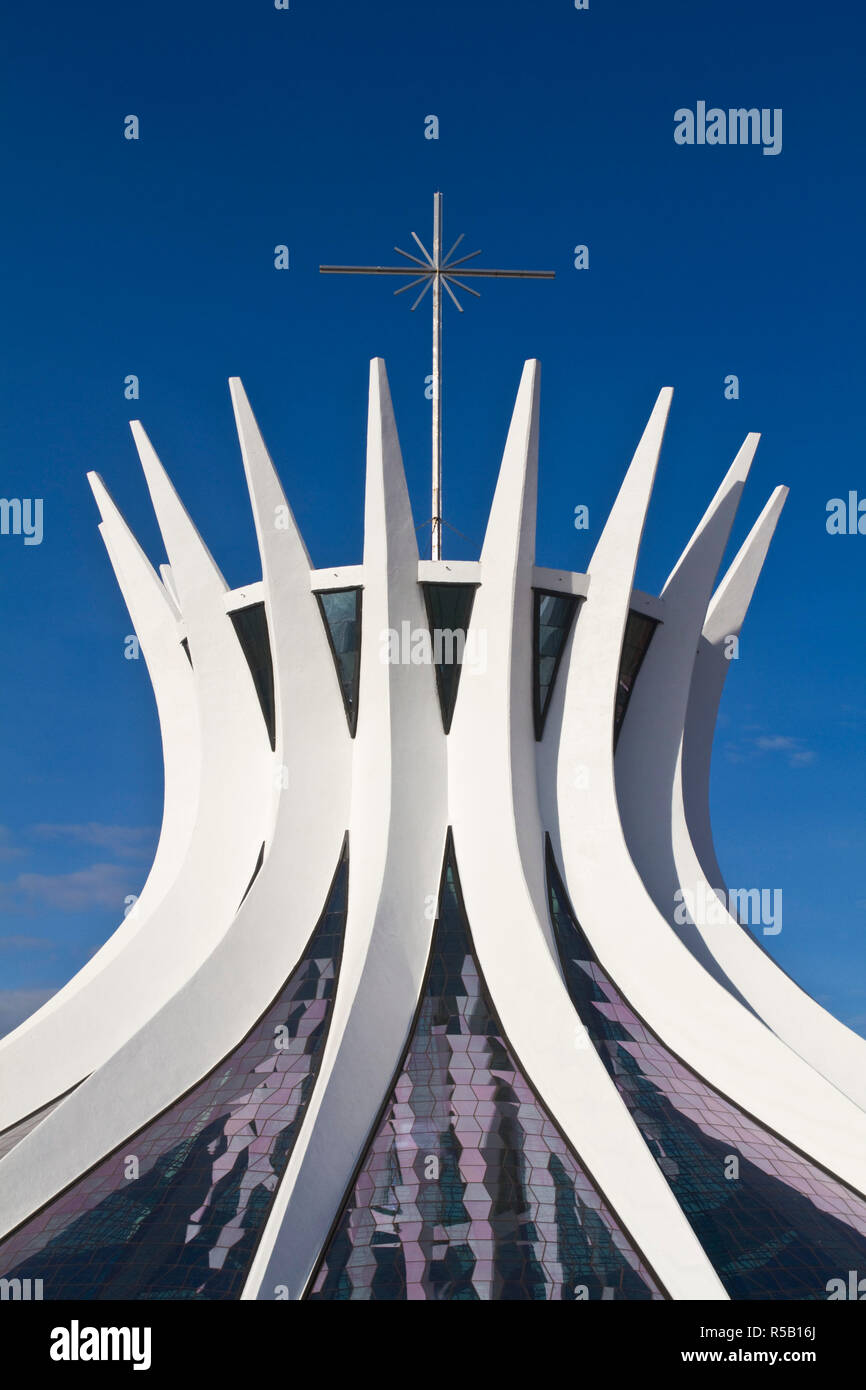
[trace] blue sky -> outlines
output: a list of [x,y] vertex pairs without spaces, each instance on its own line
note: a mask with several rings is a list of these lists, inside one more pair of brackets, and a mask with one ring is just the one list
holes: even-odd
[[[161,754],[145,663],[123,659],[129,624],[99,537],[85,471],[100,471],[155,563],[164,558],[126,422],[140,416],[231,585],[258,577],[256,552],[225,379],[242,375],[317,565],[360,560],[367,360],[386,357],[418,523],[429,517],[429,320],[380,281],[321,278],[319,262],[389,262],[413,229],[428,239],[434,188],[446,193],[446,232],[484,250],[484,263],[556,269],[554,284],[493,284],[459,317],[446,309],[445,516],[468,540],[446,533],[450,555],[476,555],[523,359],[544,362],[538,562],[583,569],[659,387],[673,384],[676,396],[636,582],[657,592],[747,430],[764,434],[732,542],[737,546],[775,483],[792,489],[726,691],[714,760],[713,807],[719,857],[731,885],[783,888],[784,931],[764,941],[781,964],[840,1017],[866,1034],[863,579],[866,537],[827,535],[826,501],[865,488],[864,423],[862,92],[863,13],[844,3],[591,3],[581,12],[569,0],[408,6],[392,0],[293,0],[287,12],[264,0],[235,3],[68,6],[54,0],[8,13],[2,94],[3,257],[2,496],[45,499],[42,545],[0,535],[0,1033],[61,985],[108,936],[145,878],[161,814]],[[783,151],[674,144],[674,111],[698,103],[783,109]],[[576,504],[590,506],[590,533],[573,529]],[[140,376],[141,401],[124,400],[124,377]],[[291,270],[274,270],[273,248],[289,245]],[[574,245],[590,247],[590,270],[573,269]],[[141,118],[140,141],[122,138],[127,114]],[[740,400],[723,398],[727,374],[739,376]],[[428,114],[440,119],[439,141],[423,138]]]

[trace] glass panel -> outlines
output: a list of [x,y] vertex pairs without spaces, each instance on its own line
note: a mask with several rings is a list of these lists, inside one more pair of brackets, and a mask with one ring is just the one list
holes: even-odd
[[850,1269],[866,1270],[866,1203],[728,1101],[671,1053],[634,1013],[599,962],[571,909],[548,842],[548,884],[550,911],[567,987],[586,1031],[731,1299],[738,1300],[825,1300],[828,1280],[846,1276]]
[[360,657],[362,590],[357,588],[320,592],[316,594],[330,643],[351,734],[354,738],[356,729],[360,671]]
[[631,609],[628,616],[623,643],[615,709],[614,732],[614,749],[617,744],[621,728],[636,679],[658,622]]
[[541,739],[560,661],[580,602],[577,596],[552,593],[535,589],[534,593],[534,718],[536,740]]
[[635,1249],[522,1074],[497,1017],[475,957],[449,838],[429,970],[415,1024],[396,1084],[307,1296],[315,1300],[508,1300],[659,1299],[662,1295]]
[[464,650],[477,585],[469,584],[422,583],[430,630],[440,706],[445,734],[450,731],[462,669]]
[[271,748],[275,749],[275,704],[273,668],[265,606],[262,601],[234,611],[229,614],[250,669],[268,732]]
[[[276,1000],[237,1048],[194,1088],[0,1244],[0,1276],[42,1279],[45,1300],[238,1299],[316,1081],[330,1019],[345,924],[349,856],[344,850],[326,907],[301,960]],[[137,1159],[138,1177],[127,1177],[129,1157]]]

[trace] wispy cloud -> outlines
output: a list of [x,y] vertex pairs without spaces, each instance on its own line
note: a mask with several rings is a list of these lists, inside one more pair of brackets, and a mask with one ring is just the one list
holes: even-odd
[[816,756],[814,751],[807,748],[800,739],[787,736],[775,735],[773,736],[760,736],[754,740],[757,749],[763,752],[778,752],[787,754],[790,766],[803,766],[813,762]]
[[765,754],[778,754],[784,756],[790,767],[804,767],[814,762],[817,756],[814,750],[807,747],[802,739],[786,735],[759,734],[725,745],[725,755],[728,761],[736,763],[746,761]]
[[126,895],[140,891],[141,884],[127,866],[108,863],[99,863],[67,874],[52,875],[22,873],[12,880],[0,884],[0,910],[25,913],[45,908],[65,913],[77,913],[99,908],[113,909],[121,918]]
[[95,822],[77,824],[37,824],[32,827],[32,835],[38,839],[80,844],[108,851],[119,859],[146,860],[152,856],[158,833],[155,827],[137,827],[119,826]]
[[10,953],[18,951],[32,951],[47,950],[55,947],[57,943],[49,938],[25,935],[11,935],[9,936],[0,936],[0,953]]
[[0,1037],[10,1032],[37,1010],[56,992],[56,988],[19,988],[15,989],[0,990]]

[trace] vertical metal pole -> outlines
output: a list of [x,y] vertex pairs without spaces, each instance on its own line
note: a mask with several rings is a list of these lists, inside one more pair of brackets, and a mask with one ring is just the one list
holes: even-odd
[[436,270],[433,281],[433,365],[432,434],[432,516],[431,559],[441,560],[441,496],[442,474],[442,309],[440,269],[441,265],[443,220],[442,194],[438,191],[434,196],[433,260]]

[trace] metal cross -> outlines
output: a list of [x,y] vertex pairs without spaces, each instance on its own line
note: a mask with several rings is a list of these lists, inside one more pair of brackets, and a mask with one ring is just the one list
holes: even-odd
[[453,260],[453,256],[465,234],[460,235],[443,259],[443,195],[438,191],[434,196],[433,251],[431,255],[415,233],[411,234],[423,256],[423,260],[396,247],[395,251],[413,263],[412,267],[354,266],[320,265],[320,273],[387,275],[407,277],[409,281],[395,291],[395,296],[422,285],[420,293],[410,308],[414,311],[432,286],[433,293],[432,450],[432,518],[431,559],[441,560],[442,534],[442,411],[442,291],[443,287],[459,311],[464,311],[451,285],[479,298],[479,292],[462,282],[469,278],[506,278],[555,279],[554,271],[526,271],[471,268],[459,270],[459,279],[455,272],[482,253],[477,251]]

